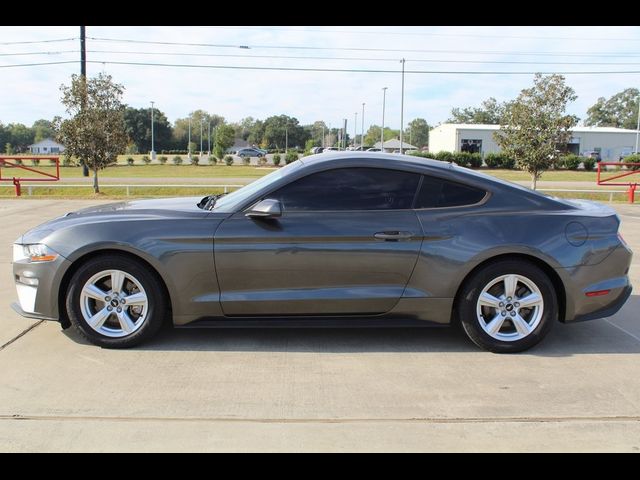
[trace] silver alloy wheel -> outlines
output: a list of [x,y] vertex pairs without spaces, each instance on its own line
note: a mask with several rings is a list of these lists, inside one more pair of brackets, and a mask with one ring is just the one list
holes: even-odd
[[541,291],[535,283],[522,275],[514,274],[508,274],[495,278],[484,287],[479,296],[476,309],[478,322],[484,331],[494,339],[502,341],[515,341],[523,339],[536,329],[540,322],[544,311],[544,302]]
[[148,297],[142,285],[135,277],[128,273],[120,270],[106,270],[93,275],[85,284],[80,295],[80,308],[84,319],[90,327],[98,333],[107,337],[118,338],[127,336],[138,330],[144,323],[147,317],[148,309]]

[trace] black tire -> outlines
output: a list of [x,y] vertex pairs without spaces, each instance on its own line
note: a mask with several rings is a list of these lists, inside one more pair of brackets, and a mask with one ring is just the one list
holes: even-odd
[[[458,297],[456,305],[456,316],[468,337],[477,345],[482,348],[495,353],[512,353],[524,351],[539,343],[547,334],[558,317],[558,302],[554,286],[547,274],[533,263],[523,260],[500,260],[489,264],[476,272],[466,280]],[[491,282],[499,277],[512,274],[523,276],[535,284],[540,291],[544,304],[542,316],[537,326],[524,338],[510,341],[500,340],[493,337],[483,329],[477,314],[477,303],[481,292]],[[509,322],[505,326],[509,328]]]
[[[151,271],[144,263],[130,256],[114,253],[92,258],[80,266],[71,278],[67,292],[65,305],[69,319],[76,331],[93,344],[107,348],[128,348],[139,344],[153,337],[162,326],[166,310],[165,294],[155,273]],[[84,318],[81,307],[81,293],[84,286],[93,276],[108,270],[119,270],[131,275],[141,283],[146,293],[148,304],[146,316],[140,327],[128,335],[115,338],[104,335],[93,329]]]

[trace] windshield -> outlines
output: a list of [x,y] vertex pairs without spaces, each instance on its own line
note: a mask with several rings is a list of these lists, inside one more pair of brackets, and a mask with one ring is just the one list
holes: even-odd
[[295,161],[264,176],[241,188],[218,199],[214,206],[214,211],[226,212],[230,212],[234,211],[256,193],[264,187],[282,178],[303,164],[299,161]]

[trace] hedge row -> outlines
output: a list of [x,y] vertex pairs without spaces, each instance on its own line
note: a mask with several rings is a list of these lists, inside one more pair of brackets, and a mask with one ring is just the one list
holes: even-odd
[[[425,152],[412,152],[410,155],[450,162],[454,162],[459,165],[471,168],[478,168],[482,166],[483,160],[480,153],[457,152],[450,152],[442,151],[434,154]],[[594,169],[596,162],[594,158],[584,157],[571,154],[559,157],[553,166],[554,168],[559,169],[577,170],[582,166],[585,170],[590,171]],[[489,153],[484,158],[484,162],[488,168],[503,169],[512,169],[516,168],[516,160],[504,154],[500,153]],[[625,158],[625,162],[640,163],[640,155],[630,156]],[[640,167],[633,167],[639,169]]]

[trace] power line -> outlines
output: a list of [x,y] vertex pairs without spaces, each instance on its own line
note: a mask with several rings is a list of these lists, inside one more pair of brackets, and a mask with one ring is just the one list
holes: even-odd
[[[361,61],[375,61],[398,62],[397,58],[347,57],[319,56],[260,55],[252,55],[205,53],[169,52],[117,51],[119,50],[92,50],[92,53],[121,54],[151,55],[170,56],[216,57],[235,58],[256,58],[279,59],[320,60],[338,60]],[[536,65],[640,65],[638,62],[562,62],[542,61],[538,62],[532,61],[509,61],[475,60],[453,60],[431,59],[422,59],[415,58],[405,60],[409,62],[432,63],[455,63],[478,64],[513,64]]]
[[463,33],[451,33],[392,31],[343,30],[317,29],[304,28],[304,30],[270,28],[262,27],[243,27],[217,26],[215,27],[200,27],[203,28],[237,30],[272,31],[279,32],[304,33],[308,32],[321,33],[340,33],[351,34],[382,35],[419,36],[442,37],[461,37],[484,38],[501,38],[524,39],[557,40],[607,41],[640,41],[640,38],[593,37],[561,36],[538,36],[516,35],[495,35]]
[[62,51],[44,51],[30,52],[8,53],[0,53],[0,56],[19,56],[40,55],[56,55],[70,53],[76,53],[80,50],[64,50]]
[[20,64],[0,65],[0,68],[24,67],[41,66],[48,65],[71,64],[78,64],[77,60],[75,61],[68,61],[46,62],[38,63]]
[[77,37],[71,37],[73,38],[53,39],[46,40],[30,41],[24,41],[4,42],[0,42],[0,45],[7,45],[30,44],[48,43],[61,42],[65,42],[70,41],[77,40]]
[[[216,65],[178,64],[162,63],[132,62],[99,60],[93,60],[87,62],[100,64],[150,66],[188,68],[234,69],[241,70],[263,70],[286,71],[340,72],[357,73],[392,73],[397,74],[400,70],[378,69],[349,69],[327,68],[285,67],[266,67],[250,66]],[[406,70],[405,73],[416,74],[458,74],[481,75],[532,75],[537,73],[544,74],[560,74],[564,75],[579,74],[590,74],[594,75],[603,74],[639,74],[640,70],[626,71],[515,71],[446,71],[424,70]]]
[[365,47],[327,47],[295,45],[284,46],[276,45],[250,45],[228,44],[199,43],[185,42],[154,41],[127,39],[120,39],[97,37],[86,37],[89,39],[101,42],[111,42],[165,45],[191,46],[223,48],[254,49],[283,49],[306,50],[327,50],[350,51],[393,52],[428,53],[442,53],[447,54],[456,53],[477,54],[500,55],[554,56],[601,57],[609,57],[613,56],[622,57],[640,57],[640,53],[631,53],[603,52],[598,54],[588,53],[562,52],[522,52],[471,50],[450,50],[428,49],[396,49]]

